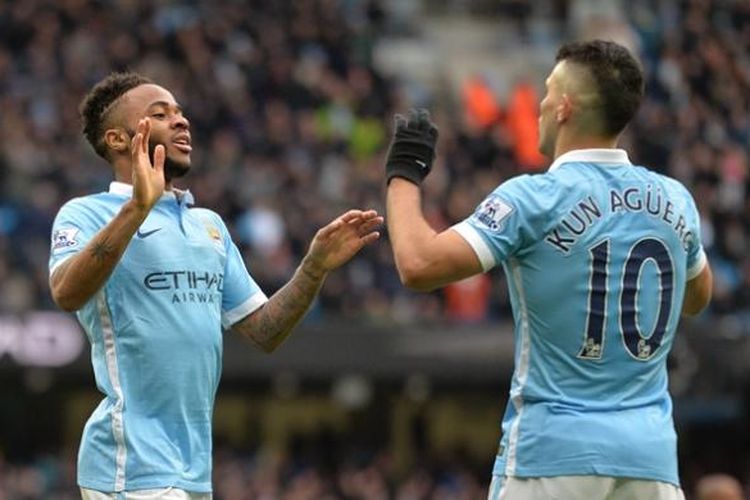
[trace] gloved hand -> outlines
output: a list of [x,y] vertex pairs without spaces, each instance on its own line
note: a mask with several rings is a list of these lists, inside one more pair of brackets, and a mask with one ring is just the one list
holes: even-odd
[[395,128],[386,162],[386,184],[394,177],[402,177],[418,185],[430,172],[435,155],[435,147],[438,136],[437,126],[430,119],[429,112],[425,109],[410,109],[407,118],[399,114],[395,114]]

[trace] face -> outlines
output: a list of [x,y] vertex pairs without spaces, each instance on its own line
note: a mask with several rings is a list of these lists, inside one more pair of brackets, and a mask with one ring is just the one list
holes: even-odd
[[558,111],[563,98],[563,93],[561,87],[561,73],[564,71],[562,62],[557,64],[545,81],[546,93],[540,104],[539,119],[539,151],[547,157],[552,158],[554,154],[555,146],[559,128]]
[[147,117],[151,119],[151,130],[149,144],[152,160],[156,145],[162,144],[166,149],[165,176],[168,181],[174,178],[183,176],[189,171],[191,163],[190,153],[192,149],[189,122],[183,114],[182,109],[169,91],[155,84],[145,84],[134,88],[124,94],[116,112],[120,114],[120,119],[131,138],[134,137],[137,124],[140,119]]

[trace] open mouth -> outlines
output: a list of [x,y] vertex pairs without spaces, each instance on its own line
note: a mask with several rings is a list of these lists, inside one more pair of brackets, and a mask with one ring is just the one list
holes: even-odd
[[178,150],[184,153],[191,153],[192,149],[190,138],[186,136],[182,136],[173,140],[173,143]]

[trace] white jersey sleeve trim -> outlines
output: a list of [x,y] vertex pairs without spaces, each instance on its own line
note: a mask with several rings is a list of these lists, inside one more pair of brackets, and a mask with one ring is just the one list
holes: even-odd
[[707,264],[708,260],[704,250],[701,248],[698,260],[687,270],[687,274],[686,278],[688,282],[698,276],[703,270]]
[[228,311],[222,311],[222,326],[226,329],[228,329],[236,323],[256,310],[268,301],[267,296],[261,290],[252,295],[244,302],[238,306]]
[[77,252],[75,253],[71,253],[67,255],[66,255],[56,262],[54,264],[50,269],[49,271],[49,275],[51,276],[57,268],[65,262],[70,258],[77,254]]
[[475,252],[480,262],[484,272],[486,272],[495,267],[497,263],[491,250],[479,232],[466,221],[462,221],[451,228],[463,237]]

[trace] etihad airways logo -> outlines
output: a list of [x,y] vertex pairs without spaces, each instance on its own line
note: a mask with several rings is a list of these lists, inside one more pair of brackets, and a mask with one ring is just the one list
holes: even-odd
[[168,291],[172,293],[172,303],[190,302],[195,303],[220,303],[223,290],[223,274],[204,271],[182,270],[178,271],[166,271],[152,272],[144,277],[143,283],[146,288],[153,291]]

